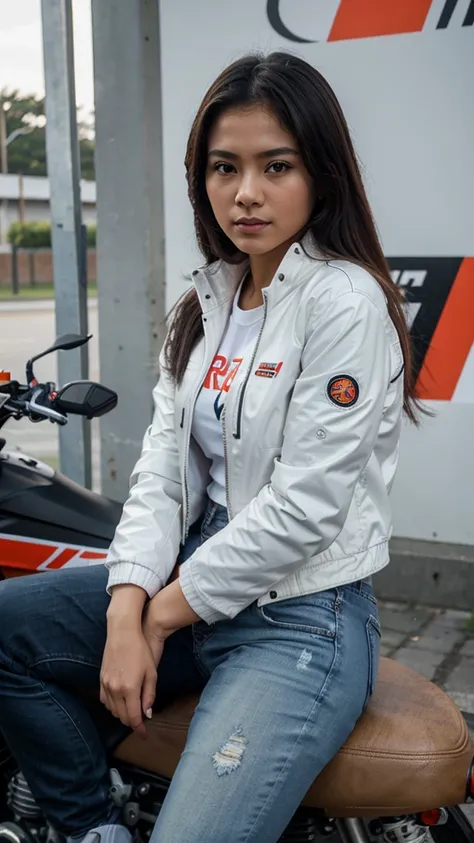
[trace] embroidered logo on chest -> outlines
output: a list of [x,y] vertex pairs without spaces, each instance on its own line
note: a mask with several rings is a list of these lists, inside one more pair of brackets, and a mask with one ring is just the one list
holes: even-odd
[[277,376],[281,369],[283,365],[283,361],[277,363],[272,363],[264,362],[260,363],[254,374],[259,377],[273,378]]

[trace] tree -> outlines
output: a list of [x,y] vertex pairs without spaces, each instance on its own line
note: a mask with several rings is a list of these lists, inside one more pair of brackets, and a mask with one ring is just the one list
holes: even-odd
[[[34,127],[26,134],[20,135],[8,146],[8,172],[26,175],[41,176],[47,176],[45,128],[45,98],[31,94],[22,96],[17,90],[9,91],[5,89],[0,92],[0,105],[7,104],[8,108],[6,112],[6,137],[16,129]],[[95,179],[94,160],[94,144],[91,124],[86,121],[80,119],[78,123],[81,175],[86,181]]]

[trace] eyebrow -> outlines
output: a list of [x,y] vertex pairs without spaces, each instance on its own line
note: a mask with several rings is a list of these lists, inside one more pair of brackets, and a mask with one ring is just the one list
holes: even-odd
[[[257,154],[257,158],[261,159],[281,156],[286,155],[293,155],[298,156],[299,154],[297,150],[289,147],[280,147],[261,152]],[[209,152],[209,157],[227,158],[232,160],[236,160],[240,157],[236,154],[228,151],[218,149],[214,149]]]

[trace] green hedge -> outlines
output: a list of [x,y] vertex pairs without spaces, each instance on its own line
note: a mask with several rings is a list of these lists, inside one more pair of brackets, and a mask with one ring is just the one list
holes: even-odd
[[[18,248],[28,248],[32,249],[47,248],[51,248],[51,224],[46,222],[32,222],[22,223],[16,222],[10,225],[8,232],[8,240],[10,244]],[[87,244],[90,249],[96,246],[96,225],[91,225],[87,227]]]

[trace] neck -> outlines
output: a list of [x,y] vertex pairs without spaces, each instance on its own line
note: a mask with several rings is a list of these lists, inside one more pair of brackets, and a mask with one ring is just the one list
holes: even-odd
[[271,251],[262,255],[250,255],[250,264],[251,276],[253,287],[252,294],[259,292],[270,284],[274,276],[290,245],[290,240]]

